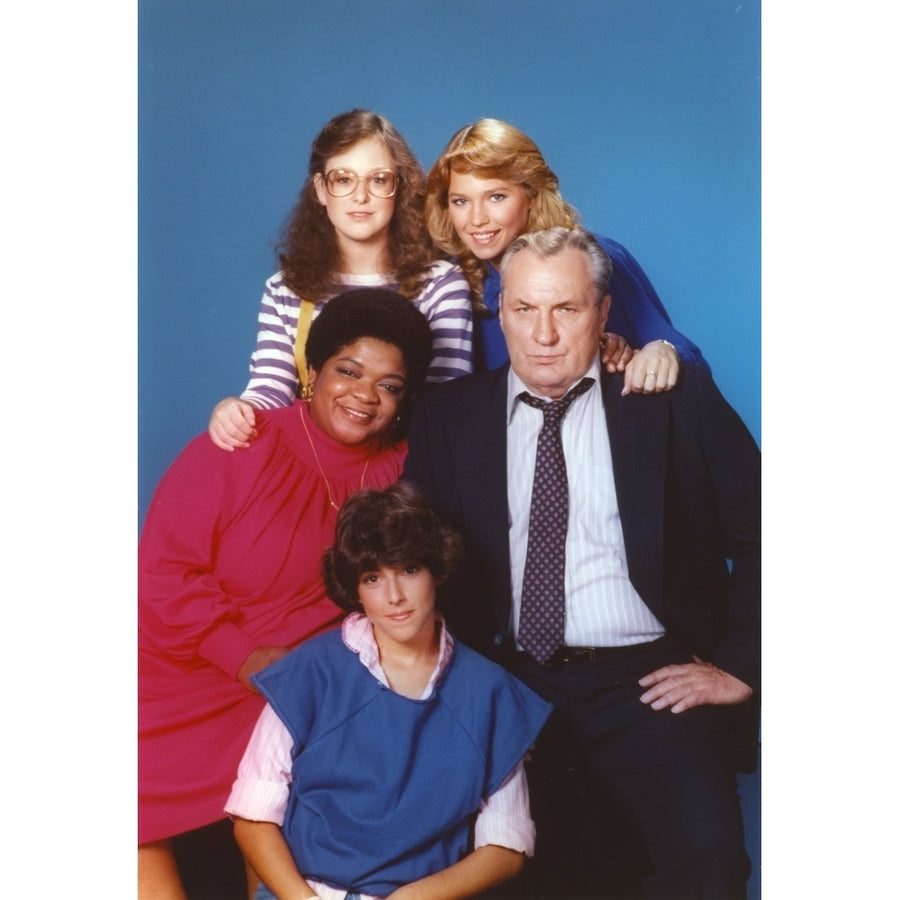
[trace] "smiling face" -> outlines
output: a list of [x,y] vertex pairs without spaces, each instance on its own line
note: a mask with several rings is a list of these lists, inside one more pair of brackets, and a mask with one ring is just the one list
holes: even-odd
[[462,242],[479,260],[496,261],[517,236],[527,231],[528,217],[532,202],[523,186],[495,178],[482,178],[470,173],[464,174],[451,171],[448,188],[448,210],[452,224]]
[[604,329],[610,302],[609,294],[599,304],[586,255],[578,250],[568,248],[546,258],[529,249],[520,250],[509,261],[504,272],[500,308],[500,322],[508,348],[512,368],[532,392],[555,400],[584,375],[599,350],[599,341]]
[[384,566],[362,573],[358,583],[358,598],[367,617],[371,620],[377,638],[382,648],[387,643],[401,644],[408,646],[420,644],[427,646],[434,640],[436,615],[435,598],[436,582],[429,569],[418,565],[408,565],[396,568]]
[[387,246],[389,225],[394,212],[396,196],[381,198],[368,194],[364,177],[376,171],[396,171],[396,166],[389,150],[383,141],[373,136],[360,141],[345,152],[328,158],[325,164],[325,174],[334,169],[350,170],[361,177],[354,191],[347,196],[335,197],[328,193],[323,173],[316,173],[314,180],[316,194],[319,201],[326,209],[328,217],[335,229],[339,248],[345,253],[355,244]]
[[320,371],[310,367],[310,384],[313,392],[309,407],[313,420],[326,434],[347,445],[358,445],[385,435],[399,413],[406,391],[406,368],[400,348],[378,339],[364,337],[342,348],[325,362]]

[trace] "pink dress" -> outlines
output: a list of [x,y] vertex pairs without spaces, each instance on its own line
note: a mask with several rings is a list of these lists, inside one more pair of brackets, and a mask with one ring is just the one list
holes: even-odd
[[251,651],[259,646],[294,646],[338,624],[344,614],[326,597],[318,569],[322,553],[332,543],[336,512],[329,504],[327,486],[298,417],[303,415],[336,504],[360,488],[364,470],[366,487],[384,487],[398,480],[406,452],[405,444],[387,447],[371,455],[369,447],[349,448],[326,436],[311,420],[305,404],[257,413],[258,436],[248,449],[228,453],[215,447],[206,433],[192,440],[159,482],[144,525],[139,548],[139,843],[167,838],[221,819],[243,753],[265,700],[248,690],[234,677]]

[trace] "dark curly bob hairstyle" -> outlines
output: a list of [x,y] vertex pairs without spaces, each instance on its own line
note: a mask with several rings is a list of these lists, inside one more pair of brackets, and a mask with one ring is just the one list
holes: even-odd
[[312,143],[307,176],[296,204],[284,229],[277,248],[279,262],[286,283],[297,296],[314,301],[320,300],[335,273],[342,272],[342,263],[334,228],[316,194],[315,176],[325,174],[328,159],[347,151],[364,139],[375,138],[383,142],[391,156],[399,179],[393,215],[389,226],[387,262],[404,296],[411,299],[419,294],[424,286],[430,264],[441,255],[431,240],[424,221],[424,173],[409,146],[394,126],[381,115],[362,109],[354,109],[336,116],[325,125]]
[[308,367],[320,371],[329,359],[361,338],[373,338],[395,346],[400,350],[406,369],[406,389],[400,409],[400,419],[390,435],[392,440],[397,440],[405,434],[409,410],[413,400],[424,388],[426,376],[432,357],[432,333],[427,321],[411,302],[398,293],[384,288],[361,288],[348,291],[331,299],[311,324],[305,348]]
[[411,484],[399,482],[383,490],[367,489],[356,492],[346,500],[337,518],[334,545],[322,556],[321,571],[329,597],[344,611],[363,611],[358,596],[358,584],[360,576],[381,566],[396,567],[415,565],[428,569],[438,585],[446,581],[461,561],[464,553],[462,540],[458,533],[441,521],[422,492]]

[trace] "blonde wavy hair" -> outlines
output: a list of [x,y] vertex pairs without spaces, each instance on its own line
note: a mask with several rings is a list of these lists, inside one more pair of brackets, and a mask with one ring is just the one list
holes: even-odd
[[497,178],[523,187],[532,201],[527,223],[528,232],[559,226],[574,229],[579,223],[579,216],[575,209],[563,199],[559,191],[557,177],[547,164],[536,144],[519,129],[498,119],[484,118],[457,131],[427,175],[425,210],[426,223],[432,239],[441,250],[457,258],[471,288],[475,312],[487,312],[483,300],[483,285],[489,266],[469,251],[456,232],[449,214],[448,192],[451,173],[471,174],[484,179]]

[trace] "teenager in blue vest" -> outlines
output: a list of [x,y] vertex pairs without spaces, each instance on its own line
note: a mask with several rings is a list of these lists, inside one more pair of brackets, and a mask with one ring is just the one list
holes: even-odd
[[460,536],[441,523],[420,490],[403,482],[381,491],[364,489],[347,499],[338,517],[334,545],[324,556],[321,569],[330,597],[349,614],[340,629],[310,640],[256,676],[253,681],[268,701],[245,754],[226,811],[235,818],[235,837],[261,882],[255,898],[385,898],[468,897],[516,876],[535,848],[523,761],[552,708],[504,670],[453,639],[436,607],[436,591],[463,557]]

